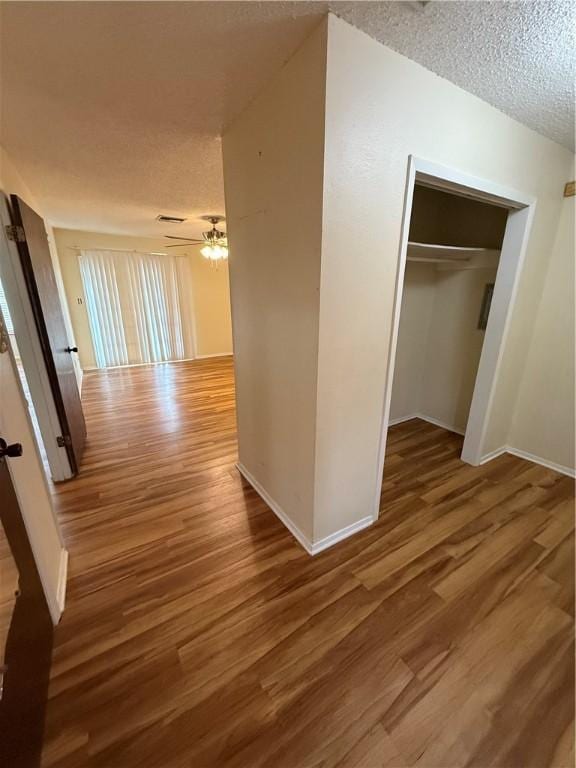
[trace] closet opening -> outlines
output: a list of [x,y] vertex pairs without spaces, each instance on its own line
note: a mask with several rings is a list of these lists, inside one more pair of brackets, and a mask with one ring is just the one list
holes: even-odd
[[458,449],[461,460],[473,465],[479,465],[505,450],[506,428],[492,411],[505,342],[535,203],[532,198],[516,191],[411,157],[409,162],[388,372],[384,404],[377,503],[379,507],[380,487],[385,469],[384,458],[389,429],[406,422],[413,422],[395,435],[414,451],[413,460],[418,461],[419,452],[434,450],[435,439],[444,435],[446,445]]
[[393,425],[414,419],[431,423],[459,435],[465,434],[495,284],[508,211],[502,208],[416,183],[414,190],[405,272],[404,276],[389,423]]

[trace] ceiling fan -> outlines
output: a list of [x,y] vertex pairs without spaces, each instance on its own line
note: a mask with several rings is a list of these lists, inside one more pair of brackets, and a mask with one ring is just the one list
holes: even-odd
[[201,252],[204,257],[212,261],[217,261],[228,258],[228,248],[226,232],[217,229],[217,224],[225,220],[224,216],[216,215],[201,216],[202,220],[212,223],[212,229],[202,233],[203,240],[190,238],[166,235],[166,238],[187,241],[181,243],[165,246],[168,247],[185,247],[193,245],[202,245]]

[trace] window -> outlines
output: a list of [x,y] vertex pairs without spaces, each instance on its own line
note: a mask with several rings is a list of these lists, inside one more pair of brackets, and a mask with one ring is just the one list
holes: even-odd
[[79,258],[96,364],[100,368],[133,364],[188,359],[195,357],[191,307],[192,293],[188,257],[105,251],[82,251]]

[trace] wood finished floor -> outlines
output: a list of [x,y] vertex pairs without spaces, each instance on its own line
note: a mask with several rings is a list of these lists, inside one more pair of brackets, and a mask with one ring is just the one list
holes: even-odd
[[574,668],[573,629],[574,581],[573,480],[514,457],[504,456],[476,469],[458,460],[462,438],[418,420],[390,429],[381,516],[376,525],[311,559],[235,470],[236,446],[232,360],[222,359],[86,374],[83,397],[90,436],[80,478],[55,489],[58,512],[71,555],[67,610],[57,629],[43,765],[47,768],[349,768],[493,766],[520,768],[573,765]]

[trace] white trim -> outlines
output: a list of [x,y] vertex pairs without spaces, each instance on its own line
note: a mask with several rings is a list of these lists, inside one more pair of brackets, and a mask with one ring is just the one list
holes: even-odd
[[407,416],[401,417],[395,419],[389,420],[388,425],[390,427],[415,419],[419,419],[446,430],[461,435],[465,435],[464,431],[435,418],[419,412],[417,412]]
[[384,400],[381,421],[381,429],[378,453],[378,469],[376,485],[373,501],[373,515],[374,520],[378,519],[380,512],[380,504],[385,458],[387,435],[395,366],[403,288],[407,257],[407,253],[416,169],[414,158],[410,155],[408,159],[407,174],[404,196],[404,201],[398,259],[398,268],[396,280],[392,323],[389,348],[388,367],[385,385]]
[[261,485],[246,468],[241,462],[237,462],[236,467],[241,474],[266,503],[274,513],[306,551],[309,555],[313,556],[323,551],[369,526],[375,521],[372,517],[366,517],[313,543],[292,521],[282,509],[269,495]]
[[535,208],[535,203],[527,208],[510,212],[508,216],[494,288],[490,311],[479,363],[468,419],[466,434],[462,452],[462,459],[468,463],[478,466],[482,452],[502,361],[525,255]]
[[482,465],[491,461],[497,458],[507,452],[507,447],[503,446],[492,451],[484,455],[479,461],[479,465]]
[[431,424],[449,431],[462,436],[466,433],[461,429],[448,424],[442,421],[426,415],[422,414],[418,414],[417,418],[419,418]]
[[59,622],[61,618],[62,612],[58,598],[51,590],[46,590],[44,581],[42,578],[41,580],[49,612],[53,625],[56,626]]
[[68,565],[68,552],[64,547],[61,551],[57,592],[57,596],[56,596],[59,613],[58,618],[52,617],[55,624],[58,622],[64,610],[65,605]]
[[196,356],[196,359],[206,359],[224,357],[231,357],[233,356],[233,352],[223,352],[219,353],[215,353],[199,355]]
[[[493,460],[506,453],[542,466],[572,478],[576,478],[576,469],[571,468],[548,460],[531,453],[505,445],[483,455],[479,460],[478,465],[483,465]],[[460,430],[449,426],[437,420],[419,413],[415,413],[410,415],[394,419],[389,421],[389,427],[394,426],[415,419],[420,419],[460,435],[465,434]]]
[[375,521],[372,516],[367,516],[321,539],[313,544],[311,554],[315,555],[331,547],[341,541],[372,525]]
[[426,185],[453,192],[456,191],[473,199],[485,201],[491,204],[516,209],[527,207],[535,203],[535,198],[516,189],[504,186],[486,179],[474,176],[453,168],[411,155],[410,159],[414,164],[417,181]]
[[571,468],[548,460],[531,453],[506,445],[482,456],[479,463],[481,465],[489,462],[505,453],[509,454],[567,476],[571,478],[576,478],[576,469]]
[[143,368],[149,365],[166,365],[174,363],[192,363],[196,360],[208,360],[212,357],[232,357],[233,353],[231,352],[217,352],[212,355],[197,355],[194,357],[184,357],[178,360],[154,360],[148,363],[128,363],[125,365],[108,365],[104,368],[99,368],[95,365],[87,366],[82,370],[87,371],[117,371],[123,368]]
[[576,470],[556,463],[522,450],[517,449],[510,446],[506,446],[506,452],[517,457],[534,463],[568,476],[572,478],[576,478]]
[[103,368],[99,368],[96,366],[88,366],[83,369],[84,372],[97,371],[119,370],[120,369],[140,367],[168,364],[174,364],[188,362],[193,362],[197,360],[201,360],[213,358],[226,357],[232,357],[234,353],[230,352],[219,353],[204,355],[197,355],[193,358],[189,358],[170,360],[159,361],[113,366],[108,366]]
[[184,358],[182,359],[166,360],[145,362],[141,363],[131,364],[130,363],[121,365],[98,367],[99,366],[87,367],[83,370],[88,371],[102,371],[117,370],[129,368],[144,367],[187,362],[193,362],[196,358]]
[[396,418],[392,419],[389,419],[388,423],[388,427],[394,426],[420,417],[420,414],[416,413],[413,413],[406,416]]
[[303,532],[296,526],[282,509],[269,495],[261,485],[246,468],[241,462],[237,462],[236,466],[239,471],[246,480],[260,496],[295,538],[310,555],[314,554],[313,549],[313,544]]
[[386,380],[384,394],[378,460],[378,470],[373,501],[373,513],[375,520],[379,515],[381,489],[383,480],[387,436],[403,289],[414,188],[416,181],[511,209],[508,218],[495,285],[493,300],[478,370],[462,453],[462,460],[473,465],[479,464],[482,457],[482,449],[494,396],[497,376],[499,371],[536,202],[535,198],[510,188],[410,155],[408,159],[394,301]]

